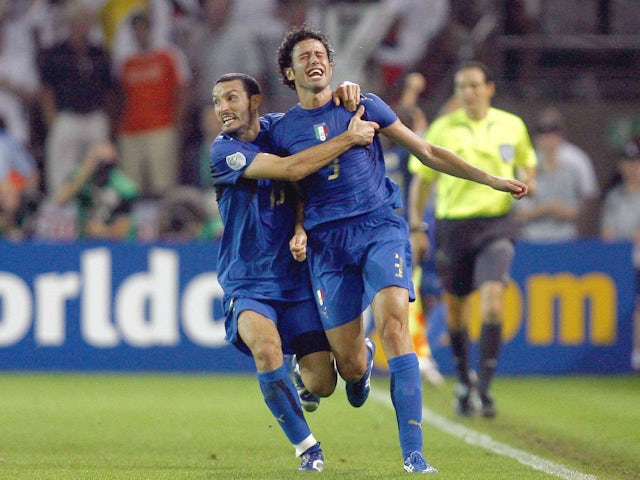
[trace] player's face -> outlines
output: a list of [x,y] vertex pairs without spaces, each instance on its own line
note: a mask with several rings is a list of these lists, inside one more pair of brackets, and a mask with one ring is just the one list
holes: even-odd
[[482,118],[485,116],[495,92],[495,86],[493,82],[487,82],[483,71],[478,68],[468,68],[460,71],[456,74],[454,82],[455,86],[455,94],[471,118]]
[[212,95],[216,118],[217,118],[221,126],[222,131],[234,137],[238,137],[248,130],[252,123],[253,119],[257,113],[252,111],[253,105],[247,93],[241,80],[233,80],[231,81],[218,83],[214,87]]
[[333,65],[329,62],[328,55],[325,47],[320,41],[313,39],[308,39],[300,42],[295,45],[292,51],[292,64],[287,73],[290,80],[294,80],[297,87],[305,88],[314,91],[320,91],[329,86],[332,76],[332,69]]

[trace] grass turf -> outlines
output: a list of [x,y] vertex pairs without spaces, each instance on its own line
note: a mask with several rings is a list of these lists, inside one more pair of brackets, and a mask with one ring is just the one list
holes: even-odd
[[[159,479],[280,480],[313,474],[297,472],[298,460],[263,402],[254,376],[194,375],[1,374],[0,379],[0,479],[20,480],[41,479]],[[458,419],[451,413],[452,385],[450,381],[440,390],[425,385],[424,398],[426,407],[449,420],[491,436],[495,440],[600,479],[615,480],[640,479],[640,408],[640,376],[511,378],[497,377],[494,389],[499,412],[497,419]],[[330,398],[323,400],[319,411],[306,415],[315,435],[322,443],[326,459],[325,479],[387,479],[406,478],[401,463],[394,412],[387,403],[376,401],[376,394],[360,410],[349,407],[342,387]],[[425,455],[440,471],[436,479],[462,479],[521,480],[557,478],[424,424]],[[379,375],[372,380],[373,388],[388,398],[388,378]]]

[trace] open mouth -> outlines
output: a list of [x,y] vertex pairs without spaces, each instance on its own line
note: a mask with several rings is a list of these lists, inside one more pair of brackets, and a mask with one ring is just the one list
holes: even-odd
[[318,68],[314,68],[307,71],[307,76],[310,78],[317,79],[322,78],[324,74],[323,70]]
[[221,117],[222,123],[222,125],[226,127],[232,124],[233,124],[236,119],[236,117],[234,116],[230,116],[226,115]]

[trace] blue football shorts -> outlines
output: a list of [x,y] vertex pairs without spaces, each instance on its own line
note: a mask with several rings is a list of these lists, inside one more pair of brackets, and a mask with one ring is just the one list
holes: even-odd
[[369,306],[377,292],[386,287],[396,286],[408,289],[411,302],[415,299],[412,277],[411,258],[411,248],[408,239],[408,223],[388,208],[354,218],[325,224],[308,232],[307,259],[309,263],[312,284],[322,323],[326,330],[345,324],[355,319]]
[[293,302],[289,301],[256,299],[241,297],[236,297],[229,302],[225,322],[226,340],[248,356],[252,354],[238,333],[238,317],[243,311],[248,310],[254,311],[266,317],[275,323],[280,334],[283,352],[285,354],[296,354],[300,359],[308,354],[320,351],[331,351],[313,299]]

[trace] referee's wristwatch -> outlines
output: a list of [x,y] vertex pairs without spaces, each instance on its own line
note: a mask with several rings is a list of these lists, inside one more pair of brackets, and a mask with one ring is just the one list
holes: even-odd
[[420,223],[422,224],[411,226],[410,228],[410,232],[411,234],[419,232],[423,232],[426,233],[429,231],[429,227],[428,223],[424,222]]

